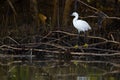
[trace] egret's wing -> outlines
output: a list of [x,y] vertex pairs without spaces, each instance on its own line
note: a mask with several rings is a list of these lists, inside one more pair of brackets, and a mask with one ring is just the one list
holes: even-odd
[[83,22],[81,20],[77,20],[76,23],[77,29],[80,31],[85,31],[85,28]]
[[79,23],[81,23],[81,27],[85,29],[83,30],[86,31],[92,28],[90,26],[86,21],[80,20],[79,19]]

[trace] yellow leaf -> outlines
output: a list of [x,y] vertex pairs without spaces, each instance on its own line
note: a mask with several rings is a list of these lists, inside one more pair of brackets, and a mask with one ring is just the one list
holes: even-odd
[[76,45],[73,47],[77,49],[77,48],[80,46]]
[[88,44],[86,43],[82,46],[86,48],[88,47]]
[[46,23],[45,22],[47,18],[44,14],[40,13],[38,15],[39,19],[42,23]]

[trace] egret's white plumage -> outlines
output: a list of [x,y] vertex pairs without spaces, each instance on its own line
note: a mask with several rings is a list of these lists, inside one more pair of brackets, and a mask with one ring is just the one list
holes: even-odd
[[83,20],[78,20],[78,19],[79,16],[77,12],[73,12],[72,15],[73,16],[75,16],[74,20],[73,18],[73,23],[74,27],[78,30],[78,33],[87,31],[91,29],[90,25],[85,21]]

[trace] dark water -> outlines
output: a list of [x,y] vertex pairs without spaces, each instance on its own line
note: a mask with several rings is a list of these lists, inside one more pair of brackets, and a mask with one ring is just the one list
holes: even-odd
[[118,67],[116,67],[108,63],[103,63],[97,62],[99,63],[83,62],[79,62],[75,61],[69,62],[57,62],[50,61],[46,62],[40,62],[28,64],[24,63],[20,64],[12,64],[8,66],[0,66],[0,80],[120,80],[120,76],[119,72],[120,68]]

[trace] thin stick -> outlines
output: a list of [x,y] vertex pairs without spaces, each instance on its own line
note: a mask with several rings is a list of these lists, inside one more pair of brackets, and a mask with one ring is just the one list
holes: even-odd
[[77,1],[90,8],[98,12],[99,10],[100,12],[100,10],[89,5],[80,0],[77,0]]
[[9,0],[7,0],[14,13],[16,15],[17,15],[16,11],[11,1]]

